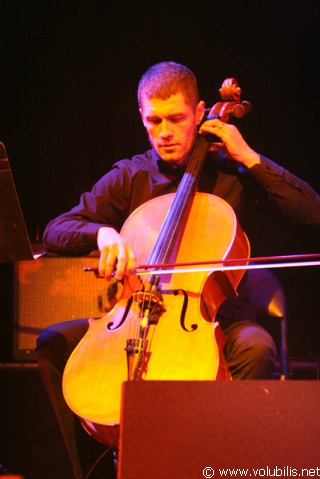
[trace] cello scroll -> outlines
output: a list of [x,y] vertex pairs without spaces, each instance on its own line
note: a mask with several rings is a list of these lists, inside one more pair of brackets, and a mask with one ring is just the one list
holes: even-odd
[[[235,78],[226,78],[219,90],[222,101],[215,103],[211,109],[205,109],[205,115],[201,124],[208,120],[218,119],[225,123],[229,122],[231,117],[237,118],[241,118],[252,111],[252,104],[248,101],[241,101],[241,88]],[[209,134],[205,137],[208,142],[219,142],[220,138],[213,134]]]
[[222,121],[226,123],[230,120],[230,117],[241,118],[252,111],[252,107],[250,102],[246,101],[241,101],[240,94],[241,96],[241,88],[235,78],[226,78],[219,90],[221,97],[222,101],[215,104],[210,110],[205,120],[212,119],[211,117],[218,118]]

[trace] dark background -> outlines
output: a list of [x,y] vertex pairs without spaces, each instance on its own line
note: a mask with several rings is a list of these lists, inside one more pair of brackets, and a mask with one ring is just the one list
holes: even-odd
[[[145,150],[149,145],[137,111],[136,92],[138,80],[148,67],[159,61],[172,60],[186,64],[198,77],[201,96],[209,106],[220,100],[218,90],[226,77],[236,77],[243,90],[242,98],[252,102],[253,112],[237,124],[251,146],[307,181],[320,192],[319,146],[319,50],[320,0],[177,0],[173,1],[141,0],[0,0],[0,139],[6,146],[26,223],[32,241],[39,240],[47,221],[76,204],[81,193],[86,190],[117,160]],[[2,452],[0,459],[9,470],[24,474],[26,479],[73,477],[51,407],[46,397],[36,368],[10,362],[0,368],[1,395],[0,418]],[[312,360],[320,356],[319,293],[318,267],[277,269],[287,295],[291,355]],[[319,252],[319,234],[312,230],[291,225],[273,210],[257,203],[252,210],[252,223],[249,230],[254,255]],[[12,265],[4,264],[0,272],[0,360],[11,359],[12,323]]]
[[[253,112],[237,125],[251,146],[307,181],[320,192],[319,147],[319,18],[320,4],[318,0],[237,1],[233,0],[207,1],[95,1],[1,0],[0,5],[0,43],[1,66],[0,139],[6,146],[31,241],[39,239],[47,222],[76,204],[81,193],[86,190],[117,160],[145,150],[149,145],[139,117],[136,100],[136,86],[143,72],[157,61],[172,60],[188,65],[198,77],[201,96],[209,106],[220,100],[218,90],[226,77],[236,77],[243,90],[242,98],[252,102]],[[289,336],[292,354],[310,358],[319,356],[319,317],[318,267],[276,271],[283,282],[288,298]],[[314,230],[289,225],[280,214],[270,217],[268,210],[254,213],[250,232],[254,254],[283,254],[319,252],[319,237]]]

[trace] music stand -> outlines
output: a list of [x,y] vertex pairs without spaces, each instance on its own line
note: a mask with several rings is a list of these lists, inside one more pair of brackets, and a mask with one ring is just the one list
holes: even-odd
[[31,245],[25,223],[16,190],[8,158],[7,157],[5,146],[0,141],[0,263],[11,262],[33,259],[34,257]]

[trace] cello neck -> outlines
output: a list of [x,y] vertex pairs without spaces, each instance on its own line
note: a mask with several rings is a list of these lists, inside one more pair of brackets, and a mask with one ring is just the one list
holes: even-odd
[[170,258],[173,250],[177,243],[179,235],[182,234],[184,217],[186,217],[192,196],[194,192],[204,164],[209,146],[209,142],[203,136],[199,136],[196,143],[186,169],[176,193],[175,198],[169,210],[161,229],[156,242],[151,252],[148,262],[149,264],[158,263],[165,264]]

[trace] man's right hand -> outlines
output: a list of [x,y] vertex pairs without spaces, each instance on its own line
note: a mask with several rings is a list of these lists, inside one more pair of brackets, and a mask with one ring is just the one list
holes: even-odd
[[97,242],[100,252],[99,275],[109,281],[114,273],[115,278],[119,280],[123,279],[124,275],[132,273],[135,266],[135,256],[133,251],[129,245],[121,235],[117,231],[110,227],[101,227],[98,232],[97,238]]

